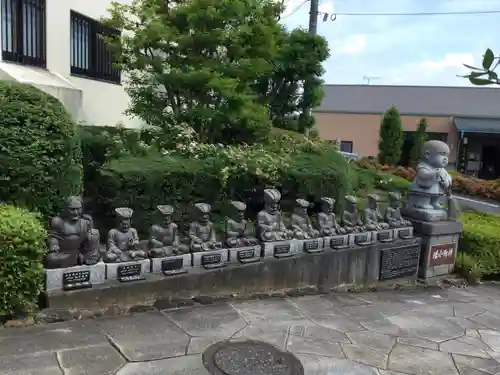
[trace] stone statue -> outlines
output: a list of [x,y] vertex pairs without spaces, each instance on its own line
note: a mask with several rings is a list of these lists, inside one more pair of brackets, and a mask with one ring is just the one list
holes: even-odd
[[309,201],[302,199],[296,199],[296,206],[292,215],[291,220],[294,238],[299,239],[307,239],[316,238],[320,236],[319,231],[315,229],[312,225],[312,223],[307,211],[310,205]]
[[213,223],[210,221],[211,207],[209,204],[203,203],[196,203],[194,206],[196,213],[196,220],[189,225],[190,248],[192,252],[199,252],[220,249],[222,248],[222,243],[216,240],[216,235]]
[[401,198],[399,194],[394,192],[390,192],[388,196],[389,200],[389,205],[385,211],[384,220],[388,223],[391,228],[396,228],[412,226],[412,224],[410,221],[406,220],[402,217],[400,208],[401,204]]
[[357,201],[356,197],[352,196],[345,196],[346,205],[345,209],[343,213],[342,222],[345,228],[347,233],[359,232],[363,232],[365,229],[357,208]]
[[250,246],[257,245],[259,241],[251,235],[251,226],[245,218],[246,203],[237,201],[231,201],[232,211],[232,215],[226,219],[225,232],[226,237],[225,239],[226,245],[230,248]]
[[281,199],[281,195],[279,191],[275,189],[264,189],[264,199],[265,209],[259,212],[257,217],[258,225],[258,235],[259,239],[265,242],[282,241],[292,239],[293,235],[293,231],[287,229],[284,224],[279,209],[279,203]]
[[146,251],[139,248],[139,240],[137,230],[131,226],[131,219],[134,211],[130,208],[125,207],[115,208],[115,212],[119,221],[118,228],[112,229],[108,232],[106,257],[105,255],[105,261],[109,263],[126,262],[131,261],[142,260],[147,257]]
[[416,174],[408,198],[404,213],[416,218],[428,221],[433,221],[446,220],[448,217],[447,211],[441,207],[440,202],[443,197],[451,193],[451,187],[452,181],[451,177],[444,167],[447,167],[450,150],[447,144],[441,141],[431,140],[424,144],[422,157],[416,169]]
[[163,220],[162,224],[155,224],[151,226],[149,241],[149,256],[153,258],[175,255],[189,252],[188,246],[179,243],[179,238],[178,227],[176,223],[173,222],[172,216],[174,212],[174,208],[169,205],[158,205],[157,208],[158,213],[162,216]]
[[48,252],[45,258],[45,267],[49,269],[70,267],[78,265],[93,265],[99,262],[100,258],[99,245],[99,231],[93,227],[93,221],[90,215],[83,214],[83,201],[81,197],[71,196],[66,201],[65,211],[60,215],[52,218],[50,225],[48,240]]
[[383,217],[379,211],[378,206],[379,197],[373,193],[368,196],[368,207],[364,211],[364,215],[363,219],[364,225],[367,230],[374,231],[389,229],[389,224],[384,222],[383,221]]
[[317,215],[316,227],[319,232],[321,236],[329,236],[340,235],[345,233],[345,229],[341,227],[337,223],[335,215],[333,211],[335,204],[335,199],[328,197],[321,197],[321,211]]

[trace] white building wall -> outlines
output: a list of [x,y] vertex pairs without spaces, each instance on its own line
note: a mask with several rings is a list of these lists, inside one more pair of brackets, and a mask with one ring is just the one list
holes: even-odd
[[[70,11],[72,10],[97,20],[108,14],[107,10],[110,6],[112,0],[46,0],[46,19],[47,23],[46,34],[46,49],[47,71],[56,83],[58,79],[62,82],[66,81],[66,86],[73,87],[81,92],[81,104],[79,110],[70,110],[76,119],[89,125],[104,126],[104,125],[113,126],[121,122],[128,127],[140,127],[141,121],[127,117],[124,113],[128,106],[129,99],[122,85],[74,76],[70,74]],[[25,76],[31,76],[22,82],[29,82],[39,86],[33,72],[40,69],[21,65],[17,65],[16,70],[23,69],[27,72]],[[52,94],[61,90],[54,90],[47,86],[46,91]],[[131,3],[132,0],[120,0],[121,3]],[[7,67],[7,71],[12,72],[13,68]],[[13,63],[2,62],[3,66]],[[65,103],[64,98],[59,98]],[[13,75],[13,79],[18,78]]]

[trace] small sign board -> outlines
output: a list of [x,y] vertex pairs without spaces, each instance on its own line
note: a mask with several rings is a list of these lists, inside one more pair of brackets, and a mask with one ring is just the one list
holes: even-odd
[[178,274],[187,273],[187,271],[184,267],[184,262],[183,258],[175,258],[171,259],[166,259],[161,261],[161,270],[164,275],[169,276]]
[[62,276],[63,290],[66,291],[74,290],[91,288],[92,286],[90,280],[91,274],[90,270],[82,270],[78,271],[74,271],[64,272]]
[[453,264],[455,260],[456,244],[454,243],[445,244],[433,245],[430,247],[428,261],[428,266],[436,266],[448,264]]
[[117,269],[117,275],[118,281],[123,282],[131,282],[135,281],[144,280],[145,276],[142,273],[142,267],[141,263],[134,263],[132,264],[120,265]]

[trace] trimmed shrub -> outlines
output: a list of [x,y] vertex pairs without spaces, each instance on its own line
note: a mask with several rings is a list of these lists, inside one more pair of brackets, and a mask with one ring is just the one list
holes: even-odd
[[[224,160],[214,157],[199,159],[189,159],[177,156],[122,157],[110,162],[102,168],[98,194],[98,212],[93,212],[95,218],[103,218],[99,230],[107,230],[112,224],[112,212],[115,207],[125,205],[134,209],[134,225],[142,234],[146,233],[152,222],[152,217],[158,204],[172,204],[176,209],[175,219],[181,224],[181,228],[186,228],[187,222],[191,219],[189,213],[194,203],[203,201],[213,205],[214,221],[222,217],[227,200],[235,199],[246,201],[248,208],[248,215],[251,220],[262,207],[262,189],[272,184],[262,176],[250,172],[233,177],[226,181],[221,180],[219,171],[225,168]],[[279,182],[275,185],[283,191],[283,206],[286,211],[295,198],[304,197],[315,202],[322,196],[344,197],[348,190],[348,165],[344,158],[336,151],[317,154],[298,154],[293,157],[287,167],[279,171]],[[343,201],[339,199],[339,210]]]
[[15,207],[11,205],[0,204],[0,315],[9,315],[19,311],[31,310],[36,304],[37,299],[43,287],[44,275],[44,270],[42,262],[46,247],[47,234],[37,215],[24,209]]
[[465,252],[478,261],[481,266],[482,273],[489,275],[500,273],[500,216],[484,212],[478,212],[470,211],[463,214],[459,220],[463,222],[464,227],[460,243],[460,251]]
[[81,193],[82,174],[81,151],[74,122],[61,103],[54,97],[30,85],[1,81],[0,86],[0,173],[0,200],[30,209],[40,211],[46,219],[58,211],[63,197]]

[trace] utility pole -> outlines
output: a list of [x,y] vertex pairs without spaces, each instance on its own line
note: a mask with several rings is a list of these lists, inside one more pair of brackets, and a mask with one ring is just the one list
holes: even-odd
[[[309,23],[309,33],[316,35],[317,33],[317,20],[319,12],[318,10],[319,6],[319,0],[310,0]],[[310,115],[312,109],[307,107],[307,105],[304,105],[303,110],[303,115]],[[304,83],[304,93],[306,89],[310,84],[310,80],[306,79]],[[304,130],[305,135],[308,136],[310,130],[307,126]]]

